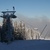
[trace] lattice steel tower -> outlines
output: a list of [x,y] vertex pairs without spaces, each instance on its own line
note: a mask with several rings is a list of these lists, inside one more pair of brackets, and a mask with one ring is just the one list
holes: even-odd
[[3,19],[3,23],[1,33],[1,40],[2,42],[6,42],[10,41],[14,39],[14,34],[13,36],[14,32],[14,28],[13,27],[11,18],[16,18],[18,16],[14,15],[15,13],[16,12],[14,7],[13,6],[13,11],[7,11],[9,10],[5,11],[2,11],[3,15],[1,16],[0,17],[4,18]]

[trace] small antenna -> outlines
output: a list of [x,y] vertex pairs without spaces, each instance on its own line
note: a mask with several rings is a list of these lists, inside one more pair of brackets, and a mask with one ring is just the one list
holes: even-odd
[[[15,11],[15,7],[13,5],[13,11]],[[13,13],[14,15],[14,12]]]
[[15,10],[15,7],[13,5],[13,10]]

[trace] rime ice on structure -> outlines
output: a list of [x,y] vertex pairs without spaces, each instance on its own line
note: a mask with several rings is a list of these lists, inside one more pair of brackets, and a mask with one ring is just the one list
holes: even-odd
[[4,42],[8,42],[14,39],[14,29],[12,23],[11,18],[15,18],[17,17],[13,14],[17,11],[14,10],[16,8],[13,7],[13,11],[2,11],[3,15],[4,16],[0,16],[1,17],[3,18],[3,23],[1,33],[1,41]]

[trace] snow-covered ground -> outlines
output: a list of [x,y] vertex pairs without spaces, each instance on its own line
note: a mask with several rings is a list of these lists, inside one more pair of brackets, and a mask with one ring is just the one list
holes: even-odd
[[50,50],[50,41],[48,40],[18,40],[16,41],[15,41],[9,44],[3,43],[0,42],[0,50]]

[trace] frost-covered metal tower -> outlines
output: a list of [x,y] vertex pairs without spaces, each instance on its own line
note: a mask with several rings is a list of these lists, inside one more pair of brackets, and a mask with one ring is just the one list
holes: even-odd
[[0,17],[4,18],[3,19],[3,23],[1,33],[1,41],[6,42],[10,41],[14,39],[14,34],[13,36],[14,32],[14,28],[13,27],[11,18],[16,18],[16,15],[14,15],[16,11],[15,12],[15,7],[13,5],[13,11],[7,11],[9,10],[5,11],[2,11],[3,15],[1,16]]

